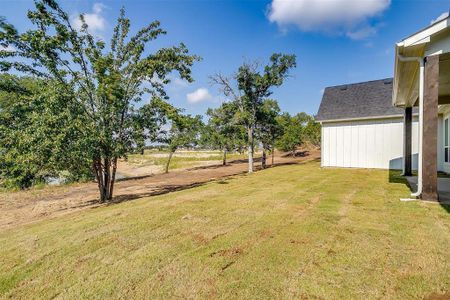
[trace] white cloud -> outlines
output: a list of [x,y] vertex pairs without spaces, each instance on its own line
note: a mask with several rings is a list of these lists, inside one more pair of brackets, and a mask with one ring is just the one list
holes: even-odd
[[[106,20],[103,16],[103,12],[106,7],[104,4],[100,3],[95,3],[92,8],[92,13],[85,13],[84,16],[85,21],[88,26],[90,33],[95,34],[105,29],[106,27]],[[82,23],[80,19],[78,14],[72,17],[72,21],[75,28],[79,30],[81,29],[82,25]]]
[[310,32],[336,32],[347,36],[352,39],[364,39],[376,33],[376,27],[367,25],[368,19],[379,14],[389,7],[391,0],[272,0],[269,10],[268,17],[270,21],[278,24],[280,28],[284,29],[291,24],[297,26],[300,30]]
[[354,30],[355,31],[348,31],[346,34],[347,37],[354,40],[362,40],[372,36],[376,34],[377,30],[375,27],[369,26],[367,26],[362,28]]
[[189,103],[197,103],[205,101],[208,101],[213,99],[212,95],[209,93],[208,89],[204,88],[198,88],[198,89],[191,93],[188,93],[187,95],[187,99]]
[[93,12],[97,14],[103,13],[101,12],[107,7],[102,3],[94,3],[93,8]]
[[435,19],[430,22],[430,24],[432,24],[442,20],[448,17],[449,17],[449,12],[444,12]]
[[171,86],[177,89],[180,89],[188,87],[189,83],[187,81],[177,77],[173,77],[175,78],[170,78],[171,82],[170,83]]

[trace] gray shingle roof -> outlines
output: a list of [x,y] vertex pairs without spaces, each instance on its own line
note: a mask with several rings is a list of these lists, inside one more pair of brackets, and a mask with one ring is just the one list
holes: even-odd
[[393,107],[392,102],[392,78],[383,79],[359,83],[329,87],[325,89],[316,119],[320,121],[346,119],[399,115],[403,115],[403,109]]

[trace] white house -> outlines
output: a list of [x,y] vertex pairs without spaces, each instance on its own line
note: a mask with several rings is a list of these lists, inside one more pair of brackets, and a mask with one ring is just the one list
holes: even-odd
[[450,16],[436,22],[395,44],[395,63],[394,78],[330,87],[326,88],[316,119],[322,124],[322,166],[368,168],[403,169],[405,175],[411,175],[411,169],[418,169],[417,190],[413,195],[427,200],[438,200],[438,171],[450,173]]
[[[392,107],[392,78],[380,80],[330,87],[325,89],[316,120],[320,121],[322,125],[321,163],[323,167],[344,167],[363,168],[402,169],[403,151],[404,109]],[[413,167],[417,169],[418,138],[417,116],[413,125]]]

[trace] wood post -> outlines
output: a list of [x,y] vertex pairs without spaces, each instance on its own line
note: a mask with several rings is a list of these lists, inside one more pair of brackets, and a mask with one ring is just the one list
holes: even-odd
[[412,107],[407,107],[405,108],[404,117],[404,138],[403,143],[404,141],[403,150],[403,155],[404,171],[403,175],[406,176],[411,176],[412,174],[412,118]]
[[438,99],[439,77],[439,55],[436,55],[427,57],[425,64],[424,91],[423,118],[423,127],[422,160],[422,182],[423,186],[422,195],[422,199],[437,201],[438,199],[437,184],[437,147],[438,125]]

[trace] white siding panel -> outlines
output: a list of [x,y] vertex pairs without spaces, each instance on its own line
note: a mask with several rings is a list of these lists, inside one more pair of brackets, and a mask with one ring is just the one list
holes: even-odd
[[351,138],[352,144],[351,142],[350,161],[350,167],[358,167],[358,154],[359,156],[358,149],[358,128],[357,124],[353,123],[351,127]]
[[358,166],[363,168],[367,168],[368,167],[367,160],[367,131],[368,125],[362,124],[358,126],[359,130],[358,131]]
[[378,121],[375,125],[374,123],[375,140],[374,149],[376,154],[374,158],[374,162],[373,167],[376,168],[383,168],[383,161],[382,159],[384,148],[383,130],[384,124]]
[[323,133],[323,137],[324,149],[326,150],[323,156],[323,162],[322,160],[323,165],[330,165],[330,128],[328,127],[322,127]]
[[337,166],[336,161],[336,151],[337,153],[336,144],[337,138],[336,133],[337,131],[335,126],[329,128],[329,141],[330,146],[329,153],[329,161],[330,165],[328,166]]
[[346,139],[343,134],[343,126],[336,126],[336,166],[342,166],[344,165],[343,154],[344,142],[345,144]]
[[389,168],[389,153],[392,153],[391,144],[393,143],[387,142],[391,140],[390,134],[392,125],[393,124],[389,121],[390,122],[382,123],[383,149],[381,159],[382,168],[387,169],[385,168]]
[[[403,123],[399,122],[391,122],[390,127],[389,125],[390,130],[390,134],[388,139],[389,143],[389,147],[387,159],[387,164],[385,168],[398,169],[402,169],[403,155]],[[399,137],[395,135],[401,134],[402,135]]]
[[376,138],[375,131],[376,123],[371,122],[373,123],[367,125],[366,136],[366,158],[367,162],[366,164],[368,168],[373,168],[375,167],[375,163],[377,152],[375,148],[375,144]]
[[[399,117],[398,119],[368,120],[349,122],[323,123],[322,128],[322,166],[344,167],[395,169],[402,169],[403,141],[403,120]],[[418,132],[417,119],[413,120],[413,168],[417,168],[417,136]]]
[[418,119],[416,116],[412,125],[412,149],[413,157],[412,168],[416,170],[418,169],[418,148],[419,150],[418,143],[418,138],[419,128],[418,123]]
[[351,166],[351,157],[352,137],[351,131],[352,127],[352,123],[349,123],[345,125],[347,126],[343,126],[343,134],[344,138],[343,149],[343,165],[347,165]]

